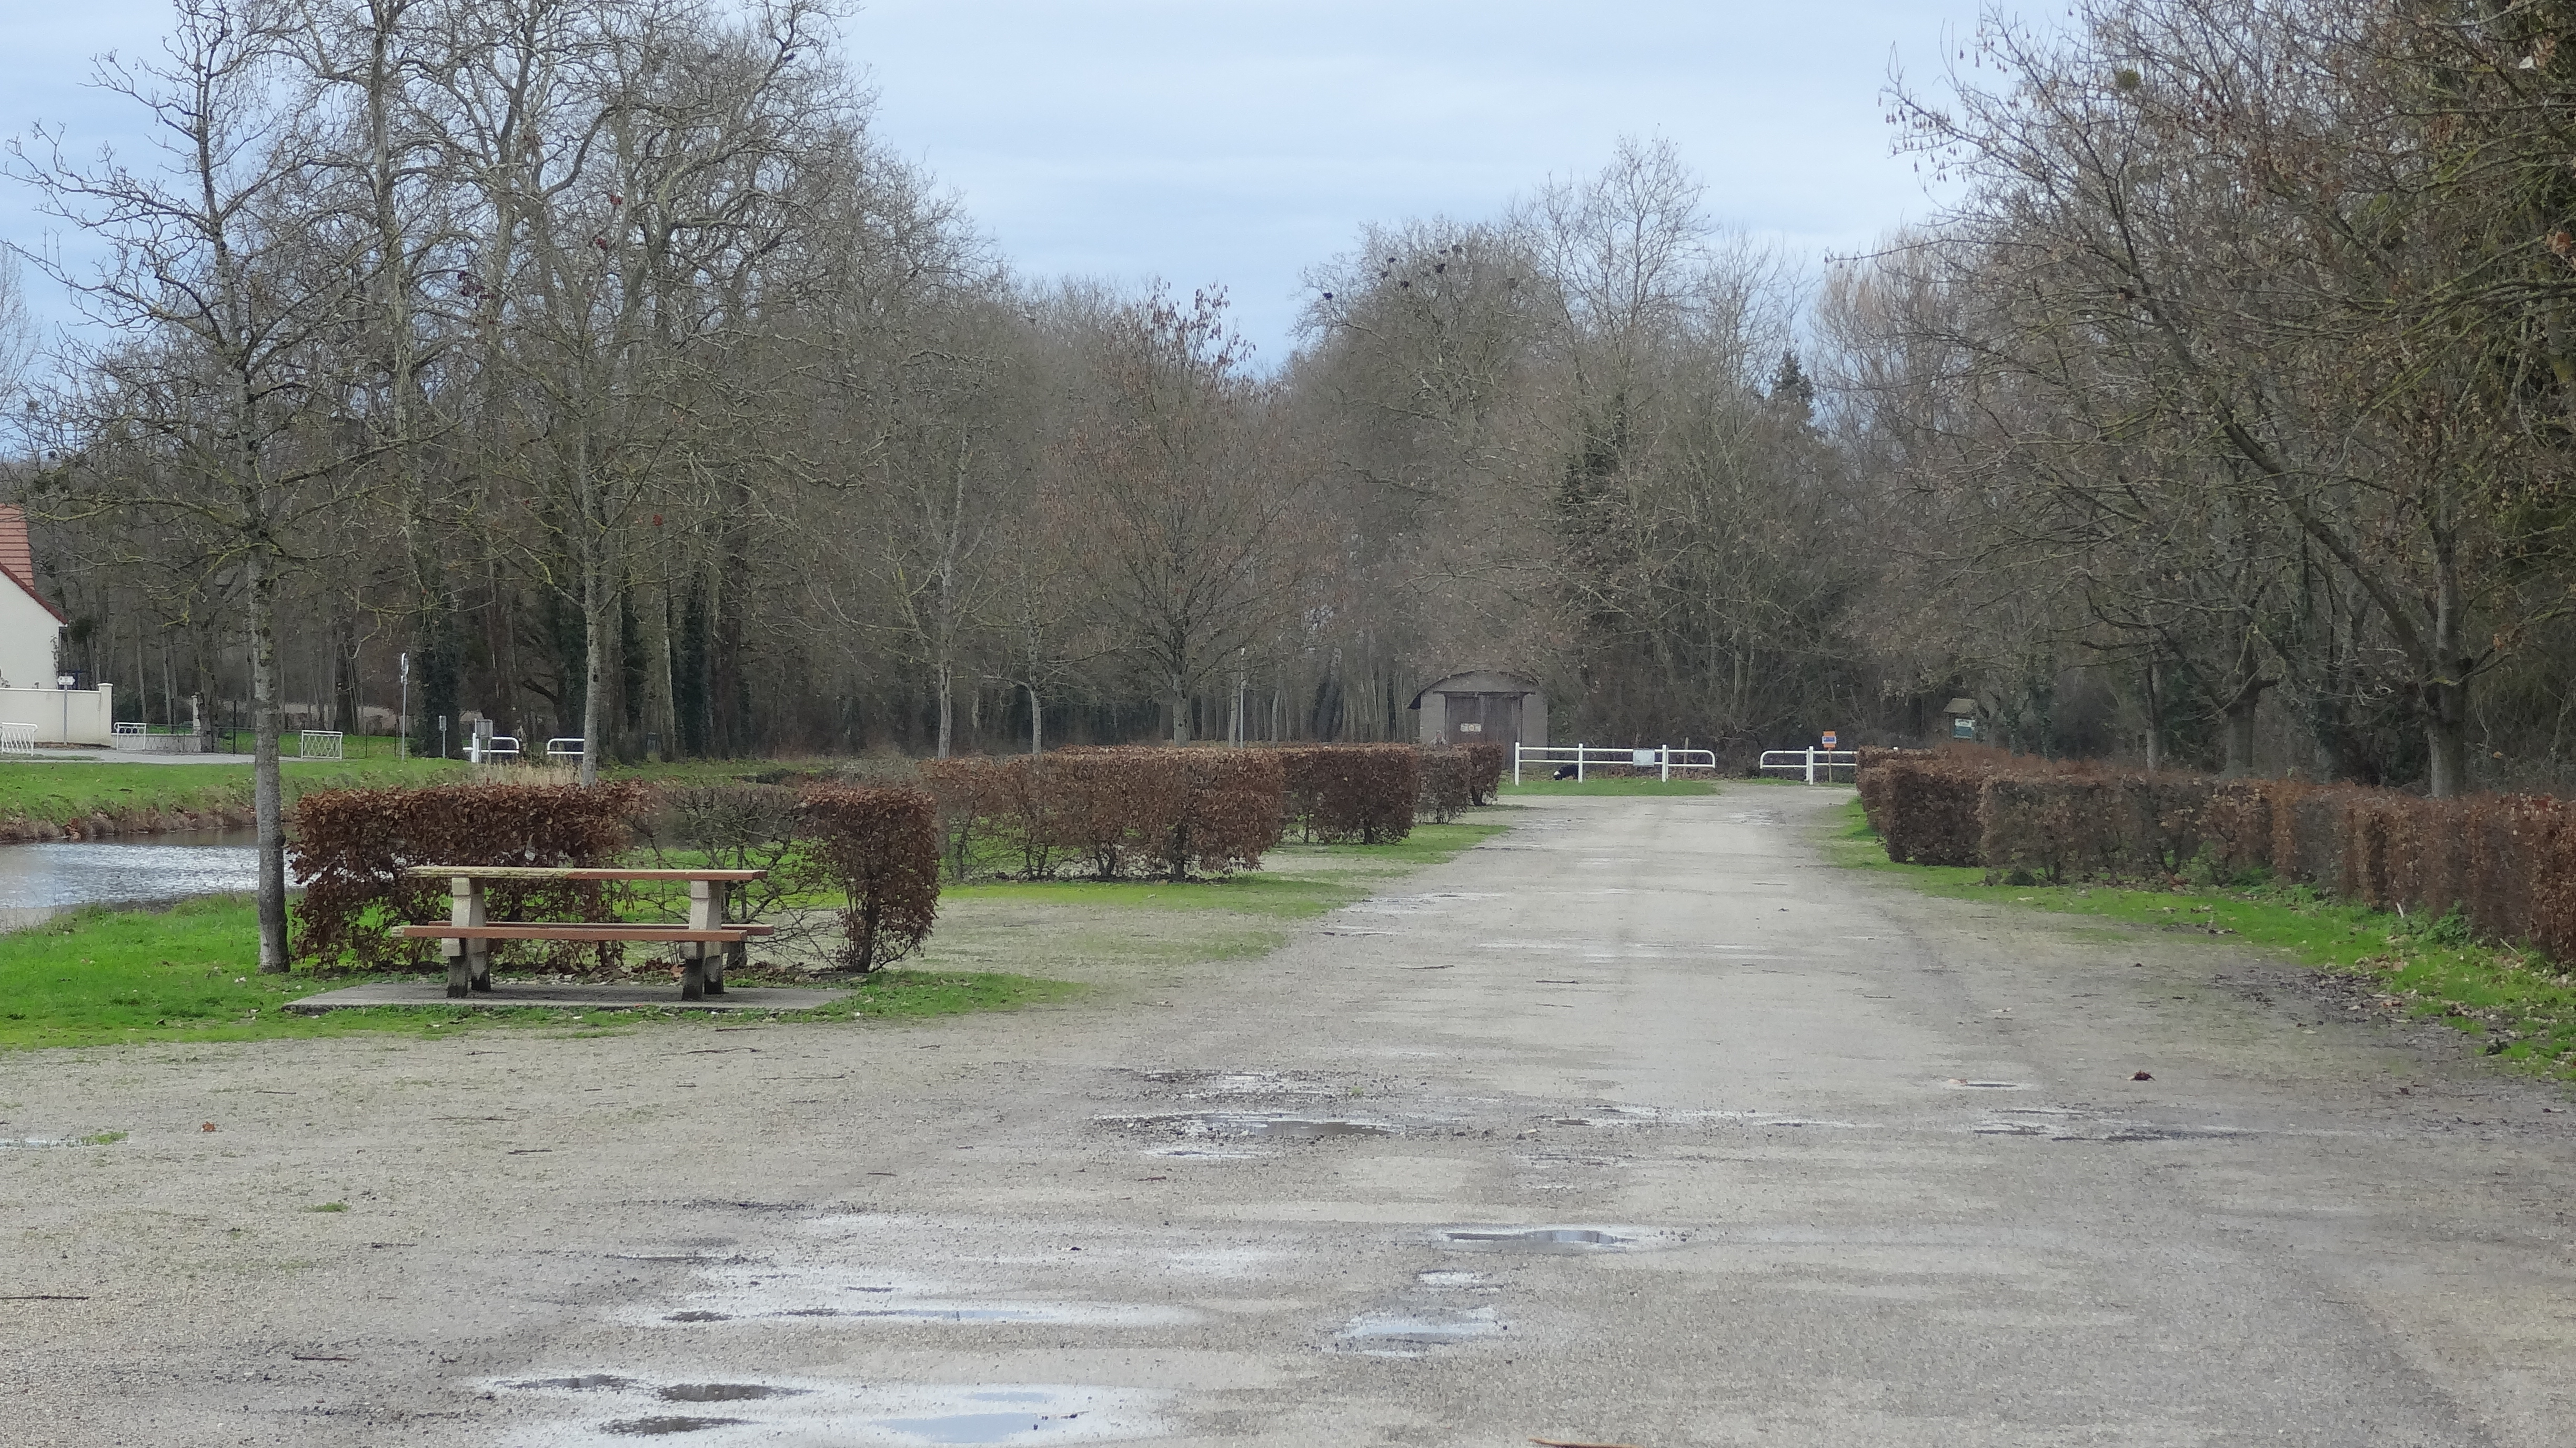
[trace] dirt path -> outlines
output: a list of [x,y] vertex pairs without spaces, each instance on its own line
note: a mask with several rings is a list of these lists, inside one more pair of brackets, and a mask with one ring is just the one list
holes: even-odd
[[1636,1445],[2564,1444],[2576,1411],[2569,1219],[2576,1151],[2565,1099],[2328,1009],[2289,973],[2176,938],[2151,944],[1903,891],[1822,865],[1806,840],[1839,792],[1744,788],[1710,798],[1549,800],[1508,836],[1306,928],[1270,957],[1170,969],[1168,1004],[1095,1004],[928,1024],[394,1043],[349,1040],[0,1057],[0,1138],[125,1129],[113,1147],[0,1150],[0,1437],[43,1444],[1079,1443],[1516,1444],[1530,1437]]

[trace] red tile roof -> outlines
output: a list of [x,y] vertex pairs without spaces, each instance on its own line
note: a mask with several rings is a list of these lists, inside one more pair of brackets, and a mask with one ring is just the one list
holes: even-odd
[[67,622],[64,615],[36,589],[29,530],[23,510],[17,505],[0,504],[0,568],[19,589],[38,602],[58,622]]

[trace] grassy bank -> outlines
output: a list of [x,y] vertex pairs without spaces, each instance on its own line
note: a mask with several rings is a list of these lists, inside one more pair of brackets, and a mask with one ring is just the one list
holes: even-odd
[[[392,1008],[300,1014],[285,1008],[300,997],[352,983],[351,977],[263,976],[256,969],[256,921],[250,904],[238,898],[207,898],[160,910],[87,909],[30,930],[0,935],[0,1050],[142,1042],[211,1042],[397,1033],[436,1038],[469,1031],[536,1027],[590,1033],[660,1018],[706,1025],[703,1013],[623,1011],[612,1016],[571,1010],[495,1010],[455,1007]],[[925,1017],[1062,999],[1080,987],[1007,974],[900,970],[872,976],[846,1002],[814,1015],[842,1017]]]
[[[184,815],[205,818],[249,811],[252,805],[252,767],[246,758],[237,762],[169,764],[37,760],[0,763],[0,822],[22,827],[37,824],[91,828],[102,817],[115,829],[151,828]],[[316,788],[431,783],[464,776],[464,766],[454,761],[362,759],[345,761],[285,762],[282,767],[289,795]]]
[[2249,880],[2156,890],[2106,886],[1989,884],[1983,868],[1900,865],[1890,862],[1856,801],[1848,806],[1827,846],[1839,863],[1889,876],[1926,893],[2098,918],[2134,927],[2226,939],[2277,951],[2305,965],[2365,983],[2384,1007],[2446,1024],[2481,1042],[2484,1052],[2555,1079],[2576,1080],[2576,973],[2531,952],[2474,942],[2457,917],[2432,920],[2409,918],[2321,898],[2309,888]]
[[[1284,941],[1290,923],[1360,899],[1385,880],[1455,855],[1507,827],[1487,821],[1420,827],[1406,842],[1377,846],[1283,846],[1262,870],[1220,881],[1178,885],[1133,881],[971,885],[944,892],[939,926],[921,957],[856,983],[848,1000],[795,1019],[921,1018],[1063,1001],[1095,989],[1151,984],[1166,967],[1260,956]],[[704,1027],[704,1014],[673,1011],[490,1010],[440,1006],[298,1014],[285,1008],[296,998],[353,983],[349,976],[263,976],[256,971],[255,918],[246,900],[217,897],[163,909],[91,909],[0,938],[0,1050],[123,1043],[240,1041],[396,1032],[432,1039],[472,1031],[536,1028],[584,1034],[639,1028],[658,1020]]]

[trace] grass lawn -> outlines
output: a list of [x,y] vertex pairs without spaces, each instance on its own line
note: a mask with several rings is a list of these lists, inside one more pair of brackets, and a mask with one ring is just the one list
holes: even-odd
[[2422,1018],[2436,1019],[2484,1042],[2486,1053],[2556,1079],[2576,1081],[2576,974],[2533,952],[2475,942],[2457,918],[2413,919],[2320,898],[2313,890],[2251,881],[2161,890],[2089,885],[1989,885],[1983,868],[1900,865],[1890,862],[1855,799],[1826,843],[1837,863],[1885,874],[1926,893],[2100,918],[2128,926],[2206,934],[2281,951],[2305,965],[2371,982],[2386,1003]]
[[[1378,882],[1453,856],[1508,827],[1499,822],[1421,826],[1404,842],[1378,846],[1282,846],[1259,872],[1182,885],[1134,881],[968,885],[943,891],[940,925],[920,958],[856,982],[849,999],[816,1012],[724,1016],[728,1026],[758,1019],[920,1018],[1068,1000],[1099,988],[1151,984],[1168,967],[1262,955],[1286,939],[1288,924],[1364,897]],[[166,909],[91,909],[0,937],[0,1050],[123,1043],[225,1041],[398,1032],[433,1039],[464,1032],[533,1027],[585,1036],[661,1023],[704,1029],[706,1013],[667,1011],[494,1010],[440,1006],[380,1008],[306,1015],[284,1009],[295,998],[353,983],[362,977],[258,974],[254,910],[241,898],[209,898]]]
[[[252,766],[247,757],[238,762],[171,764],[37,760],[0,763],[0,818],[63,823],[103,814],[112,819],[177,811],[202,812],[223,808],[249,809],[252,799]],[[308,789],[357,786],[426,784],[465,777],[466,766],[455,761],[380,759],[310,762],[286,761],[281,765],[289,796]]]

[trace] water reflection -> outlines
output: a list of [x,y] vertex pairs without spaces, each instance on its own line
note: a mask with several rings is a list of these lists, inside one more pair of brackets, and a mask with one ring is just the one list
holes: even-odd
[[216,833],[155,836],[147,842],[71,842],[0,845],[0,928],[24,928],[63,910],[84,905],[173,900],[198,895],[255,891],[256,859],[248,830]]

